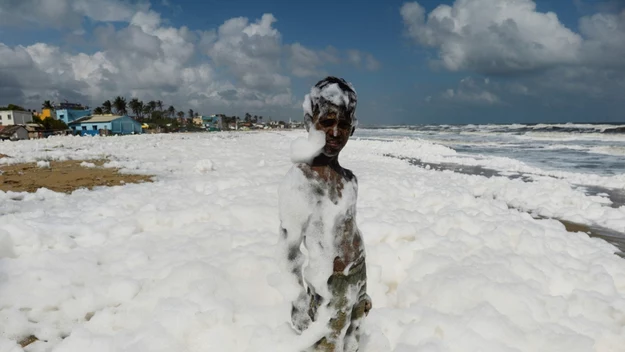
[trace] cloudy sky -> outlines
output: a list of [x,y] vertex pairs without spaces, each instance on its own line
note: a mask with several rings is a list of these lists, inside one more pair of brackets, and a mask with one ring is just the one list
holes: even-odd
[[363,124],[448,123],[571,122],[625,121],[625,0],[530,0],[372,1],[206,0],[0,0],[0,105],[16,104],[39,109],[43,100],[79,102],[95,106],[118,95],[158,100],[185,111],[191,108],[202,113],[255,114],[281,119],[301,120],[303,96],[312,84],[329,74],[343,77],[354,84],[359,96],[357,115]]

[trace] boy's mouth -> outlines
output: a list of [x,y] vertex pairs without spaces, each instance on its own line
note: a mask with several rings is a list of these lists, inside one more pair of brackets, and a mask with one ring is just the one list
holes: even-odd
[[335,147],[335,148],[340,146],[340,141],[336,140],[328,140],[326,143],[326,145],[331,147]]

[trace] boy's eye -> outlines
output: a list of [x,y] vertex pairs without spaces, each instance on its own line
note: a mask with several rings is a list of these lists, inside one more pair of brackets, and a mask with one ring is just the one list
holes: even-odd
[[328,119],[320,121],[320,124],[324,127],[329,127],[333,125],[334,125],[334,120]]
[[340,128],[347,128],[351,127],[349,122],[348,122],[344,120],[340,121],[338,125],[339,125]]

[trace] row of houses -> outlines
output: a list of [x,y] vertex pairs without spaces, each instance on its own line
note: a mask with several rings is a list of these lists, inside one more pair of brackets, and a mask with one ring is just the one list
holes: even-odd
[[0,140],[20,140],[46,137],[51,134],[96,135],[112,135],[139,134],[143,133],[142,125],[128,116],[111,114],[101,115],[93,115],[90,110],[80,109],[69,109],[44,109],[39,115],[40,119],[55,118],[64,122],[69,128],[65,131],[44,131],[43,126],[33,123],[33,115],[30,111],[12,110],[6,110],[0,111]]

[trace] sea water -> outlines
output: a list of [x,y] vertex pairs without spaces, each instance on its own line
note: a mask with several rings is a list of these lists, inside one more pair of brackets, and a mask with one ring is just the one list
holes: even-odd
[[427,140],[453,149],[461,156],[487,160],[493,157],[503,157],[515,159],[537,168],[548,171],[565,171],[606,176],[625,174],[625,124],[566,124],[459,125],[437,125],[391,126],[359,129],[354,136],[366,139],[385,139],[389,140],[406,138]]

